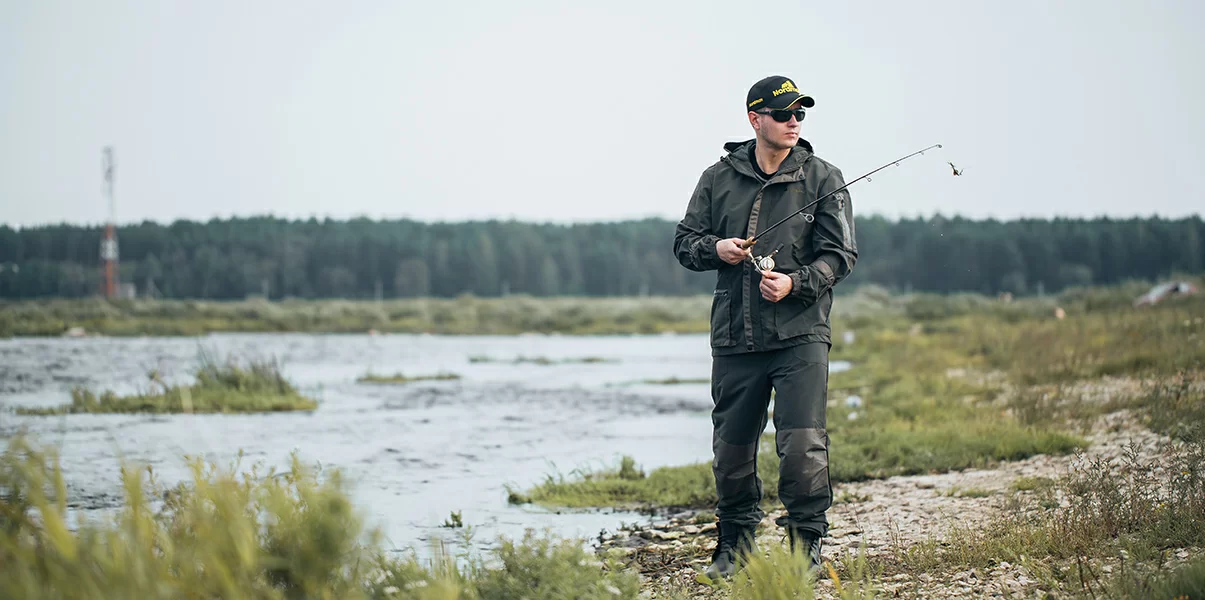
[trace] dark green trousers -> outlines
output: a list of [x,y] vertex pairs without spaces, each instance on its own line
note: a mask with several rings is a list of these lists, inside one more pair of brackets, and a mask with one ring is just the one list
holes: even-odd
[[757,473],[758,442],[767,424],[767,411],[773,389],[777,453],[780,459],[779,497],[788,511],[787,516],[778,520],[779,526],[799,528],[823,536],[827,533],[826,512],[833,502],[828,466],[828,437],[826,431],[826,412],[829,344],[821,342],[803,344],[779,350],[713,357],[712,387],[713,409],[713,469],[718,497],[717,516],[720,521],[743,527],[755,527],[765,515],[759,506],[763,496],[763,484]]

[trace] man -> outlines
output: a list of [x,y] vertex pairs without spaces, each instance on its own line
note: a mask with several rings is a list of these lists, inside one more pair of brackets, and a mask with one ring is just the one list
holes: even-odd
[[[704,171],[676,231],[674,249],[680,264],[693,271],[718,271],[711,312],[713,427],[713,471],[717,489],[718,543],[706,575],[714,578],[730,576],[753,549],[754,532],[764,515],[759,505],[764,493],[757,471],[758,441],[766,426],[771,390],[775,391],[774,419],[777,451],[781,459],[779,496],[788,513],[776,523],[785,528],[793,550],[806,553],[814,567],[820,566],[822,538],[827,534],[826,512],[833,500],[828,471],[828,439],[825,427],[832,287],[849,275],[857,259],[852,208],[847,191],[839,191],[768,233],[750,249],[742,248],[743,241],[844,184],[840,170],[814,155],[811,144],[800,138],[801,121],[815,102],[786,77],[772,76],[755,83],[748,93],[745,106],[756,139],[724,145],[728,154]],[[752,255],[766,255],[777,247],[774,270],[762,272],[749,260]]]

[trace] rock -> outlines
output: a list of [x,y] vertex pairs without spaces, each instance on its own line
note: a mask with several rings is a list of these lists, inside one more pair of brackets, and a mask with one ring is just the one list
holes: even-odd
[[679,531],[665,531],[655,530],[651,532],[654,539],[665,541],[666,540],[675,540],[682,537],[683,533]]
[[703,525],[699,528],[700,533],[706,533],[712,531],[716,529],[716,523],[708,523]]
[[700,527],[693,525],[687,525],[682,528],[682,532],[689,535],[697,535],[700,531]]

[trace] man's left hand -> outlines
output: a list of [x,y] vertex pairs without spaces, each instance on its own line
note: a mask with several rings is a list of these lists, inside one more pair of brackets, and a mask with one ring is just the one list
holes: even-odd
[[772,271],[761,271],[762,278],[759,286],[762,297],[771,302],[777,302],[786,297],[790,292],[793,286],[793,282],[788,275]]

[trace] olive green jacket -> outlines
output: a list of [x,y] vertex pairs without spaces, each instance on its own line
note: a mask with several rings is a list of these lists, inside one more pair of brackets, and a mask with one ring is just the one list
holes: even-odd
[[732,266],[719,259],[715,246],[719,239],[751,237],[825,194],[845,185],[840,169],[814,155],[810,144],[801,139],[769,180],[762,180],[752,166],[753,141],[725,144],[728,154],[703,172],[683,218],[676,227],[674,251],[681,265],[695,271],[717,270],[717,282],[711,310],[711,344],[714,356],[779,349],[802,343],[820,341],[831,343],[830,313],[832,302],[832,287],[849,275],[857,258],[852,206],[848,190],[838,192],[774,229],[753,246],[753,255],[764,255],[782,245],[775,257],[775,271],[790,275],[793,287],[787,297],[774,304],[762,298],[759,289],[761,276],[748,260]]

